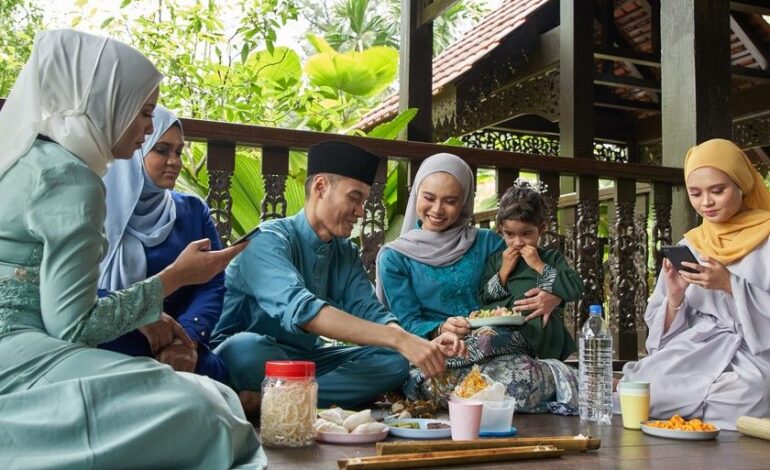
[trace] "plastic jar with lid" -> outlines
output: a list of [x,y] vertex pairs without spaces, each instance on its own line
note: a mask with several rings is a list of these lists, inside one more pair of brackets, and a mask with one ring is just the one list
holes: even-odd
[[315,379],[315,363],[310,361],[267,361],[265,365],[265,376],[262,385],[261,420],[261,439],[264,446],[283,447],[301,447],[313,444],[316,433],[313,427],[317,411],[317,383]]

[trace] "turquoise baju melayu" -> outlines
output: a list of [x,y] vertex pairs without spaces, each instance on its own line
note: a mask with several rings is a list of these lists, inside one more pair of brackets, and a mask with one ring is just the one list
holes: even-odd
[[149,358],[136,358],[91,347],[158,319],[163,305],[163,286],[156,276],[97,300],[96,294],[99,260],[105,247],[102,227],[105,215],[104,188],[101,179],[84,162],[58,144],[37,139],[30,150],[0,176],[0,192],[3,196],[3,208],[0,212],[0,454],[3,468],[113,469],[126,468],[178,468],[193,469],[264,468],[266,460],[251,424],[245,419],[236,395],[224,386],[206,378],[180,373]]
[[248,247],[231,262],[226,271],[226,290],[223,313],[212,336],[212,344],[221,343],[215,351],[225,362],[231,385],[237,390],[259,391],[264,375],[264,362],[270,360],[310,360],[315,362],[319,391],[319,407],[334,405],[353,407],[369,402],[380,393],[397,388],[407,376],[409,368],[408,361],[394,350],[378,347],[326,346],[317,335],[305,331],[302,327],[313,319],[324,306],[329,305],[369,321],[384,324],[398,320],[377,299],[360,259],[357,247],[349,239],[335,238],[328,242],[322,241],[310,225],[303,210],[294,216],[265,222],[251,239]]

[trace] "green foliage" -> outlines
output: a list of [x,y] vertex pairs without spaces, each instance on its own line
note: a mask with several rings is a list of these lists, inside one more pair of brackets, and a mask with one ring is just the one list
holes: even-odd
[[[368,0],[341,0],[334,2],[323,0],[299,0],[302,5],[300,13],[311,26],[311,31],[324,35],[328,42],[338,51],[360,51],[375,46],[382,45],[398,48],[400,40],[401,0],[382,0],[375,2]],[[450,44],[456,41],[469,26],[476,23],[489,11],[487,2],[476,0],[461,0],[451,6],[434,20],[434,54],[438,54]]]
[[29,0],[0,0],[0,31],[4,32],[0,36],[0,96],[7,96],[23,65],[31,52],[35,34],[43,29],[43,23],[42,10]]
[[[337,133],[347,132],[366,113],[381,102],[382,96],[392,85],[398,73],[398,38],[400,0],[338,0],[331,2],[316,0],[158,0],[154,3],[123,0],[116,16],[95,20],[102,3],[95,0],[77,0],[78,12],[69,18],[72,27],[96,27],[106,34],[130,43],[150,58],[166,77],[161,86],[161,103],[184,117]],[[0,35],[0,96],[6,96],[29,54],[35,32],[46,29],[36,0],[0,0],[0,27],[11,34]],[[261,153],[258,149],[238,147],[236,153],[236,166],[231,186],[234,235],[240,235],[258,223],[265,189],[261,171]],[[204,143],[193,143],[185,156],[185,162],[176,189],[205,197],[209,190]],[[292,21],[320,9],[325,27],[315,28],[322,23],[310,21],[316,35],[308,35],[305,50],[276,45],[278,31]],[[305,155],[292,150],[286,187],[287,213],[294,214],[304,204]],[[482,10],[476,3],[463,1],[449,11],[435,22],[449,21],[438,35],[446,39],[459,30],[454,26],[470,16],[479,16]],[[390,122],[379,126],[369,134],[381,138],[396,138],[418,111],[409,109]],[[392,164],[386,192],[390,214],[395,213],[399,180],[403,186],[403,165]]]

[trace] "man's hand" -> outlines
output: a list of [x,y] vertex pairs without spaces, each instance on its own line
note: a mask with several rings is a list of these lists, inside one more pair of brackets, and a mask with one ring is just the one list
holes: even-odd
[[502,262],[501,267],[498,273],[499,278],[502,285],[506,284],[520,256],[519,250],[512,247],[508,247],[502,252],[502,256],[501,260]]
[[173,343],[162,349],[156,357],[158,361],[169,365],[175,370],[181,372],[194,372],[198,359],[197,350],[184,345],[180,340],[175,340]]
[[153,323],[138,328],[139,331],[146,337],[152,352],[155,356],[162,349],[170,345],[175,339],[179,339],[183,344],[189,348],[193,348],[194,344],[179,323],[172,317],[166,313],[162,313],[160,319]]
[[525,318],[528,321],[539,316],[543,316],[543,325],[545,328],[551,314],[560,304],[562,299],[555,295],[539,288],[534,288],[529,290],[525,293],[526,299],[515,300],[513,310],[517,312],[532,312]]
[[438,336],[432,340],[433,343],[438,344],[443,354],[448,357],[465,357],[467,353],[465,342],[456,335],[451,333],[445,333]]
[[[448,348],[447,344],[448,340],[446,334],[440,336],[431,342],[419,337],[404,331],[404,335],[403,340],[399,342],[398,351],[411,363],[419,368],[426,377],[431,377],[439,375],[444,372],[445,366],[445,361],[447,357],[443,350]],[[456,336],[449,334],[457,340],[459,340]]]

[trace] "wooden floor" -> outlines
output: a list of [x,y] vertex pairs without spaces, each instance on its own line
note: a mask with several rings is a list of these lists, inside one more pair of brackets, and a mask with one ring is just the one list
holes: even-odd
[[[480,464],[445,467],[455,469],[515,469],[536,466],[543,469],[553,469],[598,468],[630,470],[669,469],[684,470],[707,469],[733,470],[746,469],[770,469],[770,441],[751,438],[735,432],[722,431],[715,441],[678,441],[647,436],[639,431],[627,430],[621,426],[620,417],[616,415],[612,426],[593,428],[589,435],[603,439],[600,450],[577,454],[566,454],[560,458],[517,462]],[[337,459],[375,455],[374,445],[352,446],[317,444],[308,448],[296,449],[266,449],[270,469],[285,470],[337,469]],[[519,430],[519,436],[544,436],[589,434],[577,417],[564,417],[549,415],[516,415],[513,423]]]

